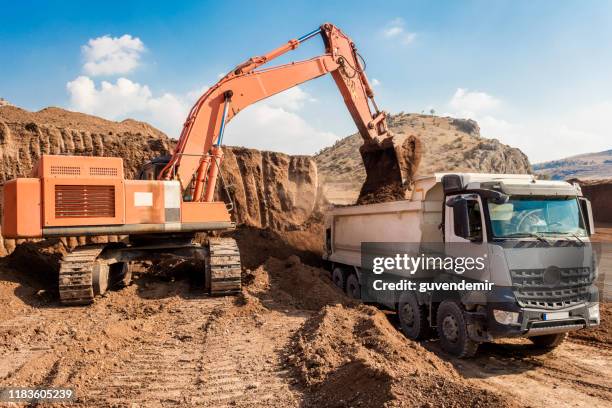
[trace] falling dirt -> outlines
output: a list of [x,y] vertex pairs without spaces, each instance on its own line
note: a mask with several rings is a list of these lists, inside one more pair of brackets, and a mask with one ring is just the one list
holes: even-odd
[[407,199],[406,194],[410,187],[421,159],[421,142],[416,136],[396,135],[386,145],[372,147],[368,145],[361,146],[360,150],[366,175],[357,200],[357,204],[367,204]]

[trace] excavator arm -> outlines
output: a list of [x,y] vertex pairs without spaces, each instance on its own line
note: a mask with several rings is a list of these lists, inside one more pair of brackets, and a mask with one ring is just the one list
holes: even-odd
[[[331,24],[324,24],[320,28],[297,39],[292,40],[265,55],[251,58],[238,66],[222,78],[203,95],[199,99],[191,110],[185,123],[178,143],[170,160],[159,175],[161,179],[178,179],[191,201],[212,201],[219,169],[223,156],[221,145],[225,128],[232,118],[249,105],[310,80],[330,73],[339,89],[346,105],[364,141],[361,150],[368,177],[370,173],[368,166],[374,167],[382,151],[391,149],[392,153],[383,155],[394,157],[397,161],[385,167],[395,169],[397,179],[402,183],[408,174],[402,174],[403,154],[393,142],[386,125],[386,114],[378,109],[374,101],[374,95],[361,64],[355,44],[339,29]],[[325,44],[325,54],[306,60],[264,69],[257,68],[296,48],[303,42],[320,34]],[[368,160],[367,156],[370,151],[376,159]],[[381,169],[373,169],[377,174]]]

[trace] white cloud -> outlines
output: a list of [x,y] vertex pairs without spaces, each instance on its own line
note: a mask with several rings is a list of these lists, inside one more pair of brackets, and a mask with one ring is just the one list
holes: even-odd
[[459,88],[447,103],[452,112],[445,114],[452,117],[469,118],[476,120],[480,125],[482,137],[495,138],[508,145],[519,148],[528,156],[531,163],[558,159],[582,153],[594,152],[610,149],[610,129],[612,129],[612,102],[606,101],[562,112],[557,112],[554,116],[540,115],[533,112],[523,113],[513,119],[507,119],[510,115],[501,100],[487,93]]
[[[70,99],[70,109],[96,115],[112,120],[131,118],[148,122],[165,132],[170,136],[177,138],[191,106],[209,87],[203,87],[182,95],[167,93],[155,97],[149,87],[124,78],[118,78],[115,83],[103,81],[98,85],[88,76],[81,76],[66,84]],[[311,154],[339,139],[335,134],[313,128],[298,113],[305,105],[317,101],[300,87],[295,87],[245,109],[228,125],[223,141],[230,145],[239,145],[258,149],[278,151],[291,154]]]
[[294,87],[249,107],[240,113],[228,126],[224,139],[227,144],[243,146],[264,150],[278,151],[290,154],[312,154],[336,141],[339,137],[333,133],[313,128],[298,112],[308,104],[317,101],[299,87]]
[[372,81],[372,86],[377,86],[381,85],[381,83],[377,78],[373,78]]
[[397,41],[403,45],[407,45],[413,42],[416,38],[416,33],[406,31],[405,26],[405,21],[401,18],[396,18],[387,24],[385,28],[382,31],[383,37]]
[[85,61],[83,68],[86,73],[93,76],[106,75],[126,74],[132,71],[139,65],[141,55],[145,49],[143,42],[137,37],[133,37],[128,34],[118,37],[111,37],[107,35],[88,40],[87,45],[82,46],[82,51]]
[[452,97],[449,103],[449,106],[463,116],[470,116],[468,115],[478,116],[483,113],[493,110],[499,107],[501,103],[498,99],[484,92],[478,91],[470,91],[464,88],[458,88]]
[[112,120],[121,120],[129,117],[146,121],[159,128],[173,137],[177,137],[190,107],[185,99],[171,93],[167,93],[154,97],[148,86],[137,83],[125,78],[118,78],[114,84],[103,80],[98,88],[93,80],[86,76],[81,76],[66,84],[70,99],[70,109],[100,116]]

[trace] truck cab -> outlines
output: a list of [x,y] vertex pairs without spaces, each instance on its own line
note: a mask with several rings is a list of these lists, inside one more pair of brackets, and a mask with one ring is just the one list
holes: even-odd
[[[595,232],[589,200],[583,197],[579,185],[560,181],[537,180],[533,175],[480,174],[474,173],[438,173],[433,177],[417,180],[411,197],[404,201],[334,209],[327,215],[326,258],[334,264],[332,275],[335,283],[345,288],[350,295],[396,309],[404,334],[413,339],[425,338],[436,328],[443,348],[461,358],[475,354],[478,344],[502,337],[529,337],[536,346],[552,349],[561,343],[568,332],[599,324],[598,291],[594,283],[597,275],[597,262],[588,237]],[[410,290],[379,290],[375,288],[380,277],[373,273],[370,258],[386,251],[402,252],[400,243],[405,243],[403,252],[429,254],[422,248],[435,247],[438,254],[455,259],[483,259],[485,267],[458,272],[441,268],[411,274],[389,273],[393,282],[410,280],[418,284],[454,282],[487,283],[488,290],[444,289]]]

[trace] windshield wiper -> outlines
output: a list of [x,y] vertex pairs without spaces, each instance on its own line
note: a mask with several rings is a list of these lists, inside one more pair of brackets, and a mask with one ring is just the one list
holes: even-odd
[[573,232],[549,231],[545,231],[541,233],[550,234],[565,235],[569,235],[576,239],[578,241],[583,245],[586,243],[575,233]]
[[502,238],[524,237],[532,237],[537,239],[548,244],[550,244],[550,243],[547,239],[540,235],[536,233],[526,232],[517,232],[519,233],[514,233],[502,236],[504,237]]

